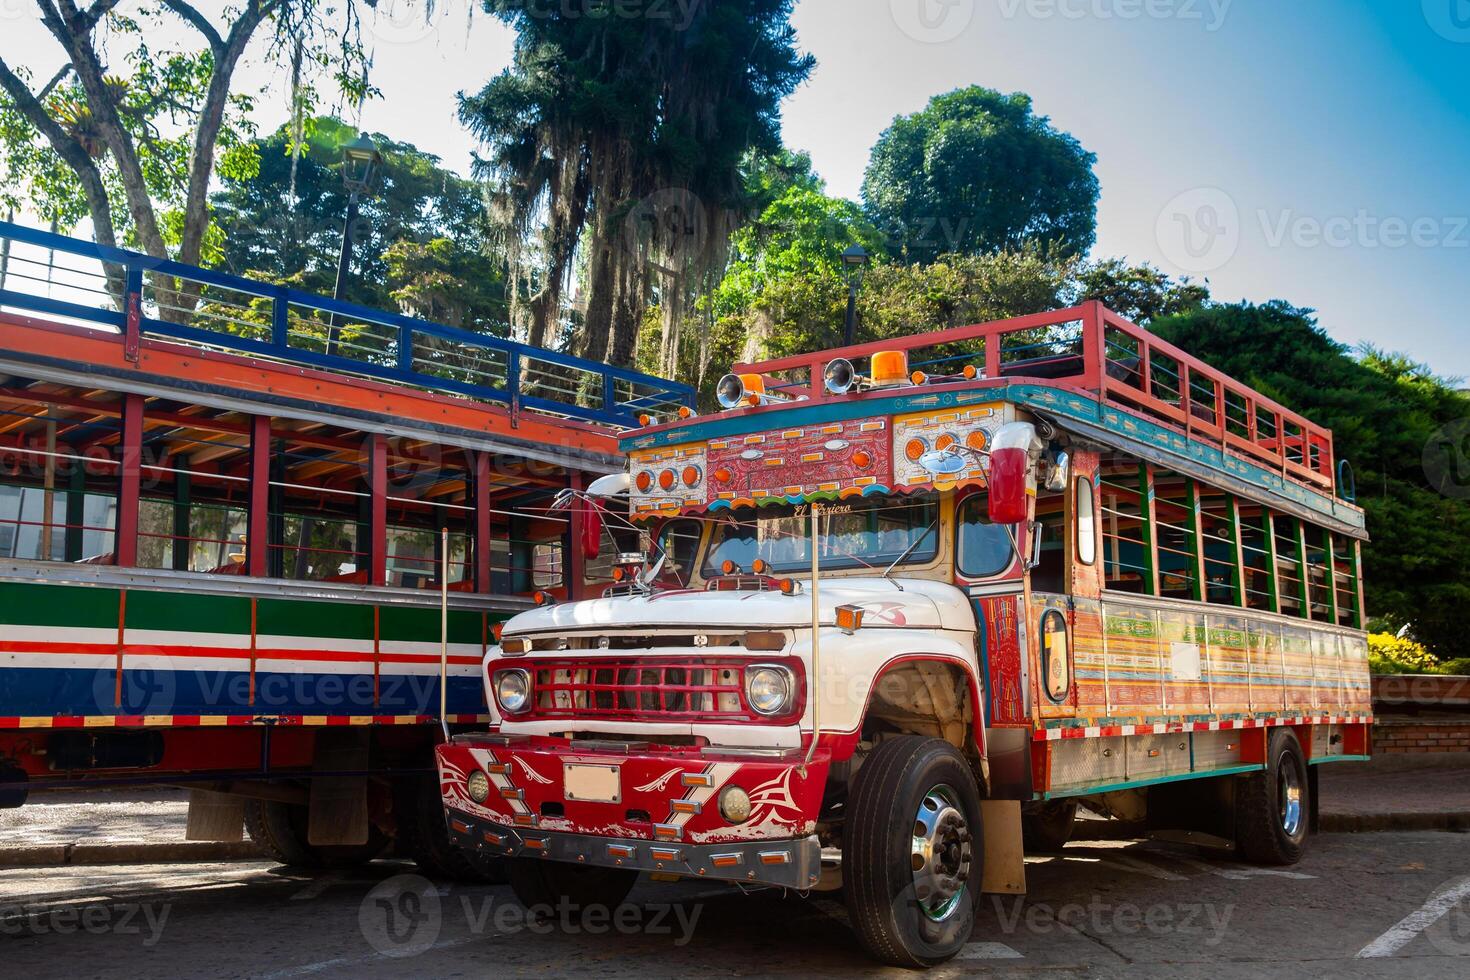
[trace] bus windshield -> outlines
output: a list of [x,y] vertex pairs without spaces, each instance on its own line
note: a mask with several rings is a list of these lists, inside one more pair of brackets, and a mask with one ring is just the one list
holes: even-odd
[[[923,564],[934,559],[938,545],[938,506],[934,497],[899,500],[891,499],[832,505],[823,511],[819,557],[822,568],[875,568],[882,571],[903,556],[905,564]],[[793,573],[811,569],[811,518],[808,506],[772,505],[757,508],[740,508],[715,524],[704,566],[705,576],[720,574],[726,560],[749,572],[755,559],[763,560],[773,572]]]

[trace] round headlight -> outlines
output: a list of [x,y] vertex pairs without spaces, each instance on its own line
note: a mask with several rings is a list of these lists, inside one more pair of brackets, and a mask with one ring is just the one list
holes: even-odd
[[527,671],[520,669],[513,669],[497,672],[495,679],[495,691],[498,704],[504,713],[515,714],[522,712],[530,705],[531,679]]
[[467,790],[470,797],[475,803],[483,803],[487,800],[490,793],[490,783],[484,771],[477,769],[470,774],[467,780]]
[[769,666],[750,667],[746,676],[746,693],[751,708],[763,715],[778,715],[789,709],[794,692],[791,674],[784,668]]
[[751,800],[747,792],[737,786],[729,786],[719,796],[719,804],[721,815],[729,822],[733,824],[739,824],[748,820],[751,814]]

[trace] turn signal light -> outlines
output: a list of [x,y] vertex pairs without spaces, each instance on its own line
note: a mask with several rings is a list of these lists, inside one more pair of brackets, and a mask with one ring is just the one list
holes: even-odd
[[491,625],[491,634],[494,641],[498,644],[501,640],[504,628],[504,622],[498,622]]
[[972,380],[977,377],[978,372],[974,365],[966,364],[963,369],[962,372],[963,377],[968,380]]
[[638,420],[640,425],[645,427],[650,425],[652,421],[651,415],[644,413],[639,415]]
[[769,569],[769,565],[764,559],[758,558],[753,561],[751,566],[752,572],[758,575],[764,575]]
[[551,593],[543,591],[536,591],[533,595],[533,599],[537,606],[542,606],[549,605],[555,602],[555,598]]
[[797,581],[789,577],[781,580],[777,583],[780,591],[786,595],[794,595],[798,589]]
[[727,559],[722,562],[721,568],[723,575],[731,575],[739,572],[739,565],[731,559]]
[[873,354],[870,359],[870,368],[873,383],[878,386],[900,384],[908,379],[909,373],[907,369],[907,355],[905,351],[880,351]]
[[695,413],[689,406],[680,406],[678,410],[678,417],[681,419],[687,419],[693,417]]
[[928,379],[927,375],[921,371],[915,371],[911,374],[910,379],[911,383],[917,386],[925,384]]
[[843,605],[836,608],[836,626],[845,633],[852,634],[862,627],[864,612],[861,606],[851,605]]
[[612,569],[612,577],[615,582],[622,582],[626,576],[626,571],[621,565]]

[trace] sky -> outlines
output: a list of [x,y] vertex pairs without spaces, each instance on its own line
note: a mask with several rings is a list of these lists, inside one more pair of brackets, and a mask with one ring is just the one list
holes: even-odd
[[[817,56],[816,71],[783,107],[786,144],[808,152],[831,193],[857,199],[870,149],[895,116],[919,111],[936,94],[973,84],[1031,94],[1036,110],[1096,154],[1101,193],[1094,257],[1117,256],[1208,280],[1216,300],[1284,300],[1317,310],[1328,333],[1345,344],[1372,343],[1428,363],[1438,374],[1470,378],[1470,332],[1459,291],[1470,278],[1470,0],[799,0],[793,19],[801,47]],[[464,0],[440,0],[426,23],[421,0],[383,0],[368,26],[374,81],[384,95],[362,107],[360,124],[436,154],[451,168],[467,172],[475,143],[455,119],[455,93],[475,89],[509,63],[512,34]],[[46,70],[38,52],[47,46],[15,0],[0,0],[0,56]],[[253,64],[241,81],[271,87],[256,111],[263,129],[275,128],[285,115],[281,70]],[[621,0],[627,5],[677,19],[692,0]],[[579,9],[590,0],[540,0]]]

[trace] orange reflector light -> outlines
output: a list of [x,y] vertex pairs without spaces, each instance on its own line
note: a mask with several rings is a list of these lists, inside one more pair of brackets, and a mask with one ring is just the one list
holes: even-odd
[[905,456],[911,461],[916,462],[929,450],[925,440],[918,437],[909,439],[905,446]]
[[722,483],[728,483],[732,478],[732,474],[730,470],[722,468],[715,471],[714,476],[715,480]]
[[908,378],[907,355],[905,351],[881,351],[873,354],[870,359],[870,369],[873,383],[877,385],[900,384]]
[[701,474],[699,467],[691,465],[684,468],[681,475],[684,484],[689,487],[693,487],[699,482]]
[[957,439],[951,434],[946,433],[939,436],[934,443],[937,450],[945,450],[950,448],[957,443]]
[[502,836],[489,831],[483,832],[483,839],[486,843],[497,847],[502,845]]
[[742,855],[737,852],[733,853],[724,853],[712,855],[710,859],[712,865],[717,868],[725,868],[739,866],[742,862]]
[[853,463],[860,468],[868,468],[872,463],[872,458],[871,454],[865,451],[858,451],[852,456]]
[[678,415],[680,419],[687,419],[693,416],[694,414],[693,410],[687,406],[681,406],[678,410]]
[[615,582],[622,582],[626,576],[626,570],[621,566],[613,568],[612,577]]
[[676,813],[693,815],[700,813],[702,808],[700,804],[692,800],[687,800],[680,799],[671,802],[671,810]]
[[985,449],[988,444],[988,436],[985,430],[981,429],[977,429],[969,433],[966,438],[966,445],[973,450],[980,451]]
[[925,384],[928,379],[926,374],[921,371],[915,371],[911,374],[910,379],[911,383],[917,386]]
[[487,773],[493,775],[508,775],[510,772],[510,766],[506,763],[490,763],[484,767]]
[[638,473],[635,479],[636,486],[642,492],[646,492],[651,489],[652,483],[652,475],[647,471],[643,471]]
[[533,594],[533,601],[539,606],[543,606],[548,605],[554,602],[554,598],[550,593],[543,591],[538,591]]
[[836,624],[844,633],[852,634],[862,627],[864,611],[860,606],[852,605],[841,605],[836,608]]
[[963,378],[974,380],[978,373],[974,365],[965,365],[962,371]]
[[759,575],[764,574],[768,571],[770,565],[763,559],[757,558],[753,560],[751,567],[752,572]]
[[524,838],[524,846],[527,850],[542,851],[546,849],[547,842],[543,839],[531,838]]
[[527,637],[517,637],[503,640],[501,643],[502,651],[507,654],[524,654],[529,652],[532,648],[532,641]]
[[499,622],[491,625],[491,632],[493,640],[498,644],[501,640],[504,628],[504,622]]
[[672,489],[676,480],[675,472],[671,469],[665,469],[659,473],[658,481],[661,488],[666,491]]
[[739,570],[739,566],[731,559],[727,559],[722,562],[721,569],[723,574],[728,575],[734,574]]
[[468,834],[470,831],[470,826],[456,818],[451,821],[451,826],[454,832]]
[[687,788],[702,787],[707,788],[713,786],[713,777],[705,773],[684,773],[681,778],[681,784]]
[[787,851],[763,851],[758,854],[759,861],[763,865],[786,865],[791,863],[791,854]]
[[786,578],[779,581],[778,585],[779,589],[783,594],[790,595],[794,594],[797,589],[796,581],[790,578]]
[[638,420],[640,425],[645,427],[650,425],[652,421],[652,417],[648,413],[639,414]]

